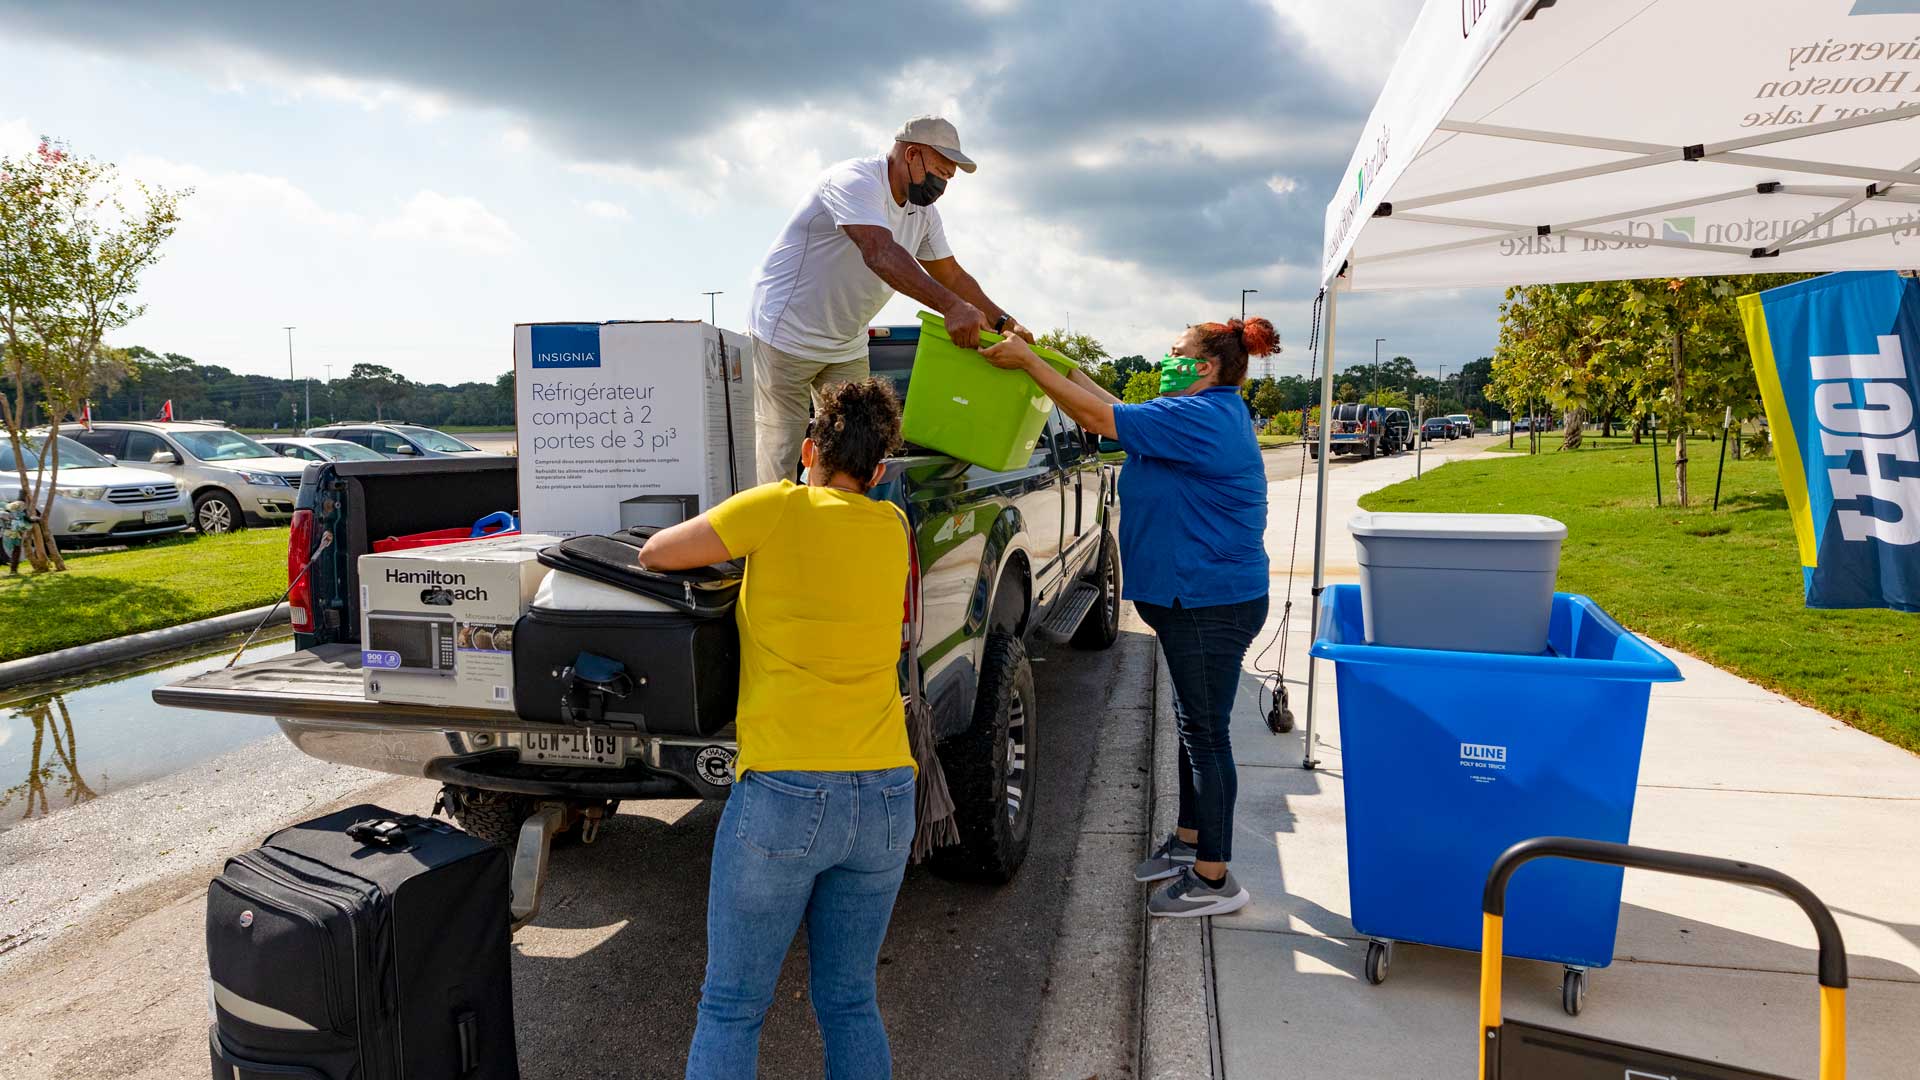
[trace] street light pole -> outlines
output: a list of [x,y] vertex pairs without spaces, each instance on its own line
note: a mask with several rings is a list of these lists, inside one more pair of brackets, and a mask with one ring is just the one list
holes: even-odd
[[1375,347],[1373,368],[1370,378],[1369,405],[1374,404],[1377,397],[1377,393],[1379,354],[1379,347],[1386,339],[1378,336],[1374,341]]
[[[294,371],[293,342],[293,331],[297,328],[293,326],[284,326],[287,335],[289,366],[289,378],[291,383],[296,377]],[[309,379],[305,388],[305,404],[307,425],[311,426],[311,404],[310,381]],[[297,414],[294,419],[298,420]]]
[[710,324],[717,326],[717,303],[715,298],[724,292],[723,290],[716,290],[714,291],[703,291],[702,294],[708,296],[710,301]]

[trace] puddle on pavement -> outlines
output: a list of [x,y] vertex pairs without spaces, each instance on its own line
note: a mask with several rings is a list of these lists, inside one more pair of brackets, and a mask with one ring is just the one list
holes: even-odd
[[[150,692],[158,686],[224,665],[243,640],[235,637],[92,671],[73,678],[0,690],[0,831],[24,820],[44,816],[122,788],[176,772],[253,741],[278,734],[271,718],[163,707],[152,702]],[[292,635],[255,642],[242,659],[248,661],[292,652]]]

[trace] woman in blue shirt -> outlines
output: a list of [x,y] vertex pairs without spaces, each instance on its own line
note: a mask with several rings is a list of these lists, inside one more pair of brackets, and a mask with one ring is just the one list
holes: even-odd
[[1135,872],[1139,881],[1173,880],[1150,899],[1149,912],[1166,917],[1216,915],[1238,910],[1250,899],[1228,870],[1237,779],[1228,729],[1245,653],[1265,620],[1268,607],[1268,560],[1264,545],[1267,502],[1264,468],[1247,406],[1239,393],[1250,357],[1272,354],[1277,338],[1268,319],[1199,324],[1184,331],[1161,364],[1162,397],[1140,405],[1123,404],[1079,371],[1064,377],[1015,337],[983,351],[999,367],[1024,371],[1081,427],[1118,440],[1129,456],[1120,478],[1123,593],[1157,634],[1171,674],[1179,737],[1180,800],[1177,828]]

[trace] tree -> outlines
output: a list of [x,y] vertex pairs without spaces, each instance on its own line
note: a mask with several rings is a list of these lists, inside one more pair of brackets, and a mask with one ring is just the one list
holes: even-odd
[[1273,419],[1282,416],[1286,409],[1285,396],[1274,380],[1264,380],[1253,396],[1252,403],[1254,412],[1262,418]]
[[360,402],[371,404],[375,420],[384,420],[384,409],[390,405],[396,406],[407,399],[416,387],[404,377],[383,365],[356,362],[343,382],[346,386],[350,404]]
[[[141,274],[159,260],[159,248],[178,229],[178,204],[191,190],[174,193],[135,181],[124,191],[112,165],[72,155],[63,144],[44,138],[33,152],[0,160],[0,341],[14,400],[0,396],[0,413],[18,469],[22,494],[42,519],[28,538],[27,554],[37,572],[66,567],[44,523],[51,513],[58,478],[60,425],[66,416],[79,413],[95,390],[110,389],[126,372],[126,356],[103,345],[104,336],[133,322],[145,309],[133,301]],[[36,392],[49,426],[39,466],[30,484],[24,450],[30,392]]]
[[1137,404],[1153,400],[1160,395],[1160,378],[1158,373],[1150,371],[1140,371],[1133,374],[1126,383],[1121,397],[1124,403]]
[[1090,335],[1083,333],[1074,333],[1061,328],[1057,328],[1037,337],[1036,344],[1050,348],[1065,356],[1091,375],[1099,368],[1101,361],[1108,359],[1110,355],[1103,345]]

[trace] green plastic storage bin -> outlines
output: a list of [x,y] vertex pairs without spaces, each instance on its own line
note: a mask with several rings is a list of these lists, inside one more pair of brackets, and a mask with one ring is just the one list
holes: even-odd
[[[1028,464],[1053,403],[1025,372],[996,368],[974,350],[956,346],[947,334],[943,317],[922,311],[919,316],[922,324],[903,414],[903,436],[907,441],[992,470],[1007,471]],[[1060,353],[1035,345],[1034,351],[1063,374],[1070,374],[1075,365]],[[982,333],[983,346],[1003,340],[1000,334]]]

